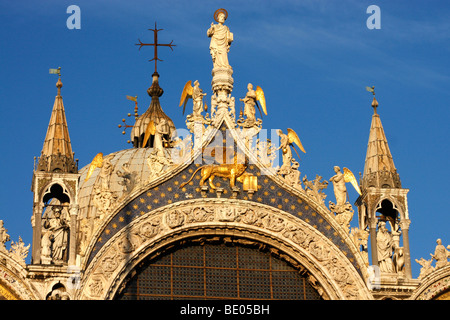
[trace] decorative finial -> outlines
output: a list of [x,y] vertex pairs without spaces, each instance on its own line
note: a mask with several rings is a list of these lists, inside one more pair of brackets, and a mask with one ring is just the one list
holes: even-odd
[[152,75],[152,85],[148,88],[147,92],[149,96],[153,98],[157,98],[161,97],[164,92],[164,91],[159,85],[159,74],[155,71]]
[[61,67],[56,68],[58,69],[49,69],[49,74],[58,74],[58,82],[57,80],[56,86],[58,89],[58,91],[57,95],[60,96],[60,92],[63,85],[61,81]]
[[366,85],[366,90],[370,92],[372,92],[373,96],[372,107],[374,108],[374,112],[376,115],[377,111],[376,113],[376,108],[378,107],[378,103],[375,97],[375,92],[374,88],[376,87],[372,86],[373,87],[367,87]]

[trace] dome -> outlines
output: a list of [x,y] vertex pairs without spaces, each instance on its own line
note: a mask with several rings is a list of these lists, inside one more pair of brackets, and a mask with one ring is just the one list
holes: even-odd
[[78,194],[79,204],[79,219],[89,219],[98,218],[102,219],[105,214],[113,210],[116,204],[126,197],[136,187],[146,183],[156,176],[151,174],[151,170],[148,161],[152,157],[153,148],[133,148],[119,151],[110,154],[103,157],[103,163],[102,168],[95,168],[92,174],[86,182],[86,177],[89,165],[83,167],[80,171],[80,185]]

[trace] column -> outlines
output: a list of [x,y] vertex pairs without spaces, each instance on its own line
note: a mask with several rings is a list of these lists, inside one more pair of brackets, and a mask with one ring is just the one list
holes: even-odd
[[76,252],[77,230],[77,221],[78,205],[70,205],[69,211],[70,217],[70,228],[69,253],[69,257],[68,264],[69,266],[74,265],[75,265],[76,261]]
[[372,265],[376,265],[378,266],[377,244],[377,234],[376,230],[377,226],[377,218],[374,216],[369,218],[369,227],[370,235],[371,251],[372,261]]
[[41,260],[41,243],[42,231],[41,233],[42,225],[42,217],[43,203],[35,202],[33,207],[32,224],[33,232],[32,255],[32,259],[31,264],[40,264]]
[[403,239],[403,252],[405,260],[405,277],[408,279],[412,279],[411,259],[410,255],[409,238],[409,226],[411,222],[408,218],[400,221],[400,226],[402,231]]

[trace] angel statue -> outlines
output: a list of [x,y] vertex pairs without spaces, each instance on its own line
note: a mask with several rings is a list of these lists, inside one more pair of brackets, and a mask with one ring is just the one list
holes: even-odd
[[214,19],[218,24],[211,23],[211,27],[207,31],[207,36],[211,38],[210,45],[210,53],[212,57],[213,65],[214,68],[231,68],[228,61],[228,54],[233,37],[233,33],[231,33],[228,27],[224,25],[224,23],[228,16],[228,12],[224,9],[218,9],[214,14]]
[[[267,114],[265,96],[263,91],[261,87],[257,86],[256,90],[253,90],[253,86],[250,82],[247,87],[247,92],[245,97],[239,100],[244,102],[244,114],[247,118],[245,120],[239,119],[238,123],[244,127],[251,127],[255,125],[260,125],[261,121],[256,119],[255,110],[255,104],[258,109],[262,118],[262,110],[266,116]],[[259,106],[258,101],[261,103],[261,107]]]
[[347,191],[345,183],[350,182],[358,193],[361,195],[361,192],[357,183],[356,179],[351,171],[347,167],[343,169],[344,173],[340,172],[340,167],[336,166],[335,165],[334,170],[336,174],[329,179],[333,184],[334,188],[334,192],[336,200],[336,208],[342,207],[346,203],[347,197]]
[[198,80],[194,80],[194,87],[190,79],[185,85],[183,89],[181,97],[179,106],[183,105],[183,115],[184,115],[187,102],[191,97],[193,100],[193,113],[192,115],[194,119],[202,118],[201,112],[204,110],[207,111],[207,105],[203,103],[203,97],[206,95],[199,86],[200,85]]
[[361,192],[357,183],[356,179],[351,171],[347,167],[343,169],[344,173],[341,172],[340,167],[336,166],[335,165],[334,170],[336,174],[329,179],[333,184],[335,197],[336,199],[336,204],[331,201],[329,203],[330,210],[336,214],[336,218],[339,223],[344,226],[348,228],[351,220],[352,220],[354,211],[351,205],[347,200],[347,189],[345,183],[350,182],[358,193],[361,194]]
[[284,134],[281,129],[277,129],[277,133],[280,137],[280,146],[278,150],[282,149],[282,160],[283,162],[281,167],[277,173],[281,175],[286,175],[290,173],[291,169],[292,155],[292,151],[290,147],[292,146],[297,154],[300,161],[300,156],[295,148],[294,143],[299,147],[302,152],[306,153],[306,152],[298,136],[294,130],[287,128],[287,134]]

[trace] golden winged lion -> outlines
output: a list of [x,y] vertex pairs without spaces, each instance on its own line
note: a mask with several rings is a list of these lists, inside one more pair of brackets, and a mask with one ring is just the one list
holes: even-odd
[[213,181],[216,176],[224,178],[229,179],[230,187],[235,188],[236,184],[236,180],[243,183],[242,178],[248,166],[248,159],[246,156],[244,163],[240,163],[237,159],[237,155],[235,153],[233,163],[212,164],[206,165],[200,167],[194,172],[189,180],[181,184],[180,189],[190,182],[199,170],[201,170],[201,179],[199,183],[202,187],[207,179],[209,184],[212,189],[216,189]]

